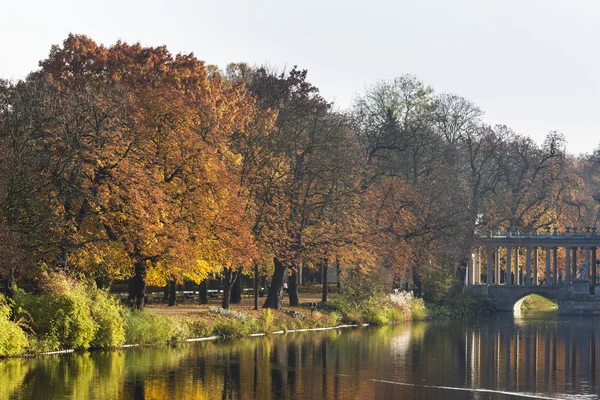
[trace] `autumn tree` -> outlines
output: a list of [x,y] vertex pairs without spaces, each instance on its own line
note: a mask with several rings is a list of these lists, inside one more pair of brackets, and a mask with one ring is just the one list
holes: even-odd
[[274,127],[267,136],[260,137],[254,142],[245,145],[245,166],[253,172],[249,174],[253,199],[251,208],[255,218],[254,232],[263,254],[269,254],[273,257],[274,271],[268,296],[264,306],[270,308],[279,308],[281,291],[286,274],[290,273],[290,305],[298,304],[297,287],[297,270],[303,261],[317,258],[331,238],[328,232],[327,213],[336,202],[346,201],[345,194],[352,191],[349,186],[342,190],[341,170],[345,167],[349,169],[356,160],[349,161],[345,166],[340,157],[346,139],[350,139],[347,121],[343,115],[333,113],[330,104],[320,97],[317,89],[306,80],[306,72],[295,68],[287,72],[279,73],[260,68],[249,71],[239,65],[230,66],[229,74],[244,81],[262,109],[278,111]]
[[355,132],[361,145],[368,168],[364,183],[375,195],[369,199],[375,203],[371,207],[381,210],[373,216],[391,213],[395,218],[383,218],[385,222],[394,221],[394,225],[382,230],[376,217],[371,221],[374,241],[388,244],[379,248],[396,249],[404,256],[388,264],[394,268],[396,276],[405,276],[408,271],[412,271],[412,279],[420,291],[420,269],[430,254],[423,254],[422,250],[429,248],[434,241],[448,234],[459,220],[459,212],[456,207],[456,190],[458,177],[454,168],[460,162],[447,162],[454,156],[449,156],[447,137],[454,141],[454,137],[459,135],[464,124],[453,114],[456,107],[434,96],[433,90],[412,76],[406,75],[389,82],[381,82],[368,88],[365,93],[357,98],[353,110]]
[[208,72],[206,66],[192,55],[172,56],[165,47],[149,48],[119,42],[110,48],[98,45],[85,36],[70,35],[61,47],[54,46],[49,58],[41,62],[41,70],[31,75],[23,86],[46,82],[55,100],[52,111],[43,115],[41,129],[39,154],[51,155],[48,172],[55,205],[68,229],[60,235],[62,267],[67,267],[66,259],[91,274],[98,273],[102,266],[114,266],[120,276],[132,276],[137,307],[143,307],[146,281],[160,282],[166,279],[203,279],[208,272],[224,265],[250,263],[254,255],[253,237],[249,233],[252,218],[239,205],[238,195],[240,156],[231,151],[227,139],[235,133],[243,133],[254,116],[254,101],[242,85],[225,85],[220,77]]

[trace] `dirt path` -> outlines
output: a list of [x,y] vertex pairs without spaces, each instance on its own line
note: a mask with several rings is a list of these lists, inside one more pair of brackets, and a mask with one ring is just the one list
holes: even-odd
[[[221,299],[209,299],[209,303],[205,305],[202,305],[192,301],[187,301],[180,303],[173,307],[169,307],[166,303],[152,303],[147,305],[145,309],[150,313],[158,315],[175,315],[201,313],[207,312],[210,307],[221,307]],[[229,309],[247,312],[253,310],[254,304],[254,299],[251,297],[243,297],[241,304],[231,304]],[[321,298],[319,294],[311,293],[307,293],[305,294],[301,294],[300,299],[301,304],[307,303],[320,302]],[[259,308],[264,304],[265,298],[259,298]],[[289,301],[286,297],[283,302],[284,307],[288,307]]]

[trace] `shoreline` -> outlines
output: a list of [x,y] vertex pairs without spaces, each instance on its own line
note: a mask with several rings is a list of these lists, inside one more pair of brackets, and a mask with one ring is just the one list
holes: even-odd
[[420,299],[411,298],[403,303],[388,301],[367,305],[362,308],[351,307],[341,301],[322,304],[318,310],[311,309],[305,304],[299,306],[276,309],[255,309],[248,304],[241,304],[225,309],[210,305],[182,304],[175,307],[153,306],[141,311],[126,308],[116,302],[111,301],[115,318],[103,317],[93,321],[96,327],[93,336],[105,340],[82,345],[74,341],[54,341],[46,333],[26,334],[27,345],[21,351],[3,355],[0,359],[5,358],[31,357],[110,349],[125,349],[135,347],[165,345],[244,338],[260,337],[290,333],[313,332],[371,326],[381,326],[424,321],[438,321],[479,317],[495,312],[489,303],[467,296],[461,296],[453,303],[427,303]]
[[[341,324],[336,326],[282,330],[267,332],[253,333],[246,336],[236,337],[219,336],[215,335],[206,337],[190,338],[182,340],[180,343],[192,343],[209,341],[243,339],[257,337],[264,337],[272,335],[279,335],[291,333],[298,333],[324,331],[338,329],[357,328],[371,326],[370,324]],[[82,350],[68,349],[21,355],[0,358],[0,362],[5,359],[24,358],[32,358],[42,356],[59,355],[66,354],[92,352],[103,350],[123,350],[131,348],[144,347],[167,346],[172,346],[174,343],[153,343],[151,344],[127,344],[112,348],[93,348]],[[391,325],[400,324],[398,323],[389,324]]]

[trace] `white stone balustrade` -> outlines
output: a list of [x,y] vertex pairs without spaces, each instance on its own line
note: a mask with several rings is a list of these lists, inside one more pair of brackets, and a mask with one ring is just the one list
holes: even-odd
[[[600,247],[600,236],[595,228],[587,227],[580,229],[576,227],[567,227],[563,232],[559,232],[558,228],[549,226],[541,231],[533,230],[524,232],[514,229],[490,231],[486,237],[480,237],[479,244],[474,250],[467,268],[466,285],[477,285],[481,284],[514,286],[521,285],[539,285],[556,286],[560,284],[569,285],[578,275],[578,267],[586,261],[588,266],[587,275],[590,281],[590,290],[593,294],[598,278],[597,248]],[[563,267],[559,269],[559,249],[563,249],[560,253],[564,252]],[[520,257],[525,257],[525,269],[521,271]],[[539,261],[540,250],[545,261],[540,268]],[[545,278],[543,282],[539,281],[541,267]],[[585,259],[578,265],[578,255]],[[482,265],[486,262],[486,270],[483,274]],[[563,273],[559,276],[561,269]]]

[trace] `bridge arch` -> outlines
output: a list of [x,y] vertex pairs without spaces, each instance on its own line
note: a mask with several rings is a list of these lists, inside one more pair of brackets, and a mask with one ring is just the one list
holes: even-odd
[[530,294],[526,294],[522,297],[516,301],[513,307],[513,314],[517,314],[521,313],[521,309],[524,302],[527,298],[533,295],[538,295],[543,297],[551,301],[555,301],[558,299],[539,293],[528,293]]
[[493,304],[497,311],[503,311],[514,312],[517,304],[521,305],[523,300],[528,296],[532,294],[538,294],[551,299],[558,299],[559,286],[518,286],[496,285],[474,285],[466,287],[466,291],[475,296],[489,301]]

